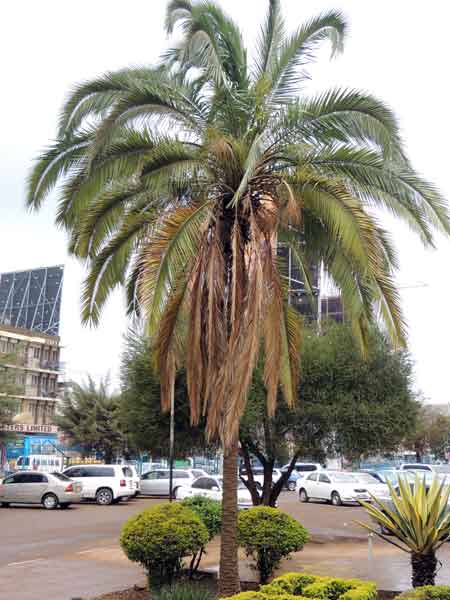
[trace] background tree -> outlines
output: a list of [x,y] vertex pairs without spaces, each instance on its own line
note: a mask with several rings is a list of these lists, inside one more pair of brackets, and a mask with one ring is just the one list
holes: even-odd
[[87,262],[89,272],[83,292],[83,320],[95,323],[113,287],[127,284],[130,311],[141,310],[147,321],[147,332],[155,340],[164,409],[170,406],[176,369],[186,367],[192,421],[206,413],[208,435],[221,437],[224,450],[224,511],[219,594],[230,595],[239,590],[236,534],[238,431],[261,342],[265,349],[264,373],[269,415],[274,414],[279,383],[289,405],[295,400],[300,321],[286,301],[287,291],[275,256],[278,239],[290,247],[307,283],[310,256],[322,263],[343,295],[346,311],[362,347],[367,349],[367,330],[375,315],[375,304],[391,337],[399,344],[405,343],[405,329],[392,274],[398,264],[390,239],[373,214],[376,208],[386,209],[409,225],[428,244],[433,244],[433,229],[450,232],[446,203],[434,187],[416,175],[403,150],[395,115],[375,97],[353,90],[329,90],[310,98],[304,92],[309,67],[323,41],[330,42],[333,55],[342,49],[348,25],[339,11],[326,11],[287,34],[278,0],[271,0],[251,61],[238,27],[215,2],[170,0],[165,24],[169,34],[180,25],[181,35],[156,68],[132,68],[110,73],[80,85],[70,94],[61,112],[57,140],[40,158],[29,179],[28,205],[37,209],[57,182],[63,182],[56,220],[69,231],[70,251]]
[[[17,382],[17,377],[18,371],[7,367],[7,365],[15,365],[18,361],[18,354],[0,354],[0,425],[8,425],[12,423],[12,420],[17,411],[18,403],[14,396],[20,394],[23,386],[20,386]],[[9,432],[0,431],[0,444],[4,444],[9,440],[15,436]]]
[[80,446],[85,454],[89,454],[93,452],[100,453],[107,464],[113,462],[116,454],[124,451],[125,439],[120,421],[120,396],[116,394],[110,394],[107,381],[103,380],[97,385],[92,378],[88,377],[87,382],[80,384],[72,383],[70,391],[62,402],[59,414],[54,417],[54,421],[74,445]]
[[[248,486],[255,504],[274,505],[296,461],[300,456],[322,462],[327,455],[342,455],[351,460],[359,461],[361,457],[373,454],[394,452],[415,429],[419,406],[412,388],[412,362],[407,352],[394,350],[386,338],[374,328],[370,333],[370,354],[366,360],[362,357],[349,325],[327,323],[319,336],[313,327],[305,332],[301,355],[302,373],[297,403],[291,408],[280,397],[273,419],[267,414],[264,382],[260,368],[255,372],[246,409],[240,430],[241,451],[247,470],[251,472],[251,458],[256,458],[264,468],[264,482],[262,491],[258,491],[250,476]],[[290,456],[290,468],[276,484],[272,485],[272,469],[276,463],[287,463]]]
[[437,460],[445,460],[450,444],[450,417],[444,414],[435,408],[424,404],[420,408],[414,430],[409,432],[405,440],[405,446],[415,452],[417,462],[422,462],[423,456],[427,453],[432,453]]
[[[121,365],[121,376],[120,421],[128,440],[129,446],[143,452],[148,452],[153,456],[168,456],[169,448],[169,428],[170,418],[168,414],[161,411],[161,393],[159,379],[152,366],[153,355],[150,342],[143,336],[131,332],[127,337]],[[214,448],[206,439],[204,418],[197,426],[191,426],[186,374],[183,370],[178,372],[175,381],[175,454],[180,457],[210,450]]]

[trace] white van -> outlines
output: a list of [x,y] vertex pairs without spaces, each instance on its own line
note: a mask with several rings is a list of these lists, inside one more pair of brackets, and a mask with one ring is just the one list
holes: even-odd
[[135,488],[132,471],[129,466],[121,465],[108,465],[93,464],[89,465],[79,465],[70,467],[64,470],[63,474],[70,478],[83,483],[82,495],[83,499],[95,499],[98,505],[105,505],[116,504],[125,498],[127,499],[135,494]]
[[16,463],[16,470],[28,470],[48,473],[61,472],[63,468],[63,457],[60,455],[44,455],[32,454],[28,456],[19,456]]

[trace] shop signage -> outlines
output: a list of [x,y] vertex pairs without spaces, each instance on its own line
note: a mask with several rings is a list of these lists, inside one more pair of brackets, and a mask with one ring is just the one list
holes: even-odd
[[46,425],[22,424],[17,423],[13,424],[6,424],[0,425],[0,431],[4,431],[18,433],[29,433],[50,434],[54,434],[58,433],[58,427],[54,425]]

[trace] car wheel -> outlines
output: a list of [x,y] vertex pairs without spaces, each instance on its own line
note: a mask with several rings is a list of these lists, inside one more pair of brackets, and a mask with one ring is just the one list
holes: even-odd
[[68,509],[70,505],[70,503],[60,503],[60,508],[63,509]]
[[296,485],[295,481],[289,481],[287,485],[287,489],[290,491],[295,491],[296,487]]
[[305,489],[302,488],[299,492],[299,498],[300,502],[305,503],[309,502],[309,498]]
[[179,500],[179,489],[178,487],[173,490],[172,495],[174,500]]
[[333,492],[331,495],[331,502],[333,506],[340,506],[342,505],[342,501],[340,496],[338,492]]
[[42,500],[42,504],[44,508],[48,510],[52,510],[56,508],[58,505],[58,499],[54,494],[50,493],[44,496]]
[[255,482],[255,486],[258,492],[261,492],[262,490],[262,486],[259,482]]
[[97,504],[102,505],[111,505],[114,499],[114,497],[112,491],[108,488],[102,488],[97,491],[96,496],[96,500]]
[[0,502],[0,506],[3,508],[7,508],[11,505],[10,504],[6,502],[2,502],[1,504]]

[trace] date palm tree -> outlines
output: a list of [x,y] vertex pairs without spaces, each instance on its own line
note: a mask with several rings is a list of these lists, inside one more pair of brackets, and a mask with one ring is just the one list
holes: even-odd
[[179,27],[182,36],[155,67],[130,68],[109,73],[75,87],[62,108],[56,142],[39,157],[28,181],[28,207],[37,209],[56,184],[60,184],[56,223],[68,230],[70,251],[87,263],[89,271],[82,294],[82,320],[96,324],[110,292],[118,286],[126,286],[129,312],[142,314],[155,344],[155,359],[161,378],[163,408],[169,408],[176,369],[186,367],[192,422],[206,413],[209,436],[221,436],[224,450],[224,514],[222,534],[220,593],[228,596],[239,589],[236,535],[238,425],[257,358],[262,348],[269,415],[274,412],[279,385],[289,404],[295,401],[301,326],[300,317],[286,300],[289,292],[276,247],[281,243],[289,248],[310,289],[309,265],[320,260],[342,294],[346,310],[362,348],[367,350],[367,328],[378,312],[393,341],[403,345],[406,333],[392,274],[397,264],[393,244],[375,216],[375,209],[387,210],[407,223],[430,246],[435,229],[449,233],[447,209],[437,190],[416,174],[405,156],[394,114],[380,100],[356,90],[333,89],[311,97],[304,93],[307,69],[322,42],[330,43],[333,55],[341,50],[348,27],[340,11],[324,12],[287,34],[278,0],[271,0],[252,61],[248,57],[238,25],[213,1],[170,0],[165,23],[168,33]]

